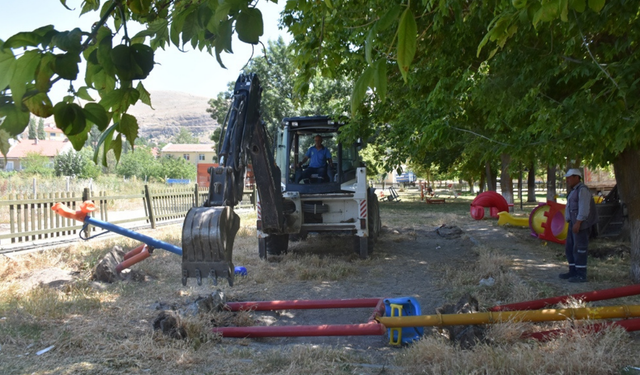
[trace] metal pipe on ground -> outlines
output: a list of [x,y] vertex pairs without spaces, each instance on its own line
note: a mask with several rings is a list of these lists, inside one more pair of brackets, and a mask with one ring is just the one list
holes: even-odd
[[578,320],[591,319],[610,319],[619,318],[640,317],[640,305],[631,305],[629,306],[621,306],[565,309],[555,309],[495,312],[476,313],[464,314],[447,314],[412,316],[402,317],[378,317],[377,321],[381,323],[388,328],[405,327],[466,325],[489,324],[507,322],[535,322],[558,321],[570,319]]
[[219,333],[224,337],[246,338],[269,337],[292,337],[315,336],[352,336],[375,335],[384,335],[387,329],[381,324],[374,322],[364,324],[334,325],[285,326],[264,326],[242,327],[222,327],[213,329],[213,333]]
[[[594,324],[582,328],[585,332],[592,333],[599,332],[611,326],[619,326],[623,328],[628,332],[640,330],[640,317],[635,319],[630,319]],[[521,335],[521,338],[530,338],[542,341],[547,341],[554,338],[556,336],[569,332],[569,329],[558,329],[556,330],[551,330],[536,332],[526,332]]]
[[504,305],[495,306],[489,309],[489,311],[503,311],[526,310],[535,310],[559,303],[563,303],[572,298],[582,300],[586,302],[596,301],[609,299],[618,298],[640,294],[640,284],[637,284],[628,286],[602,290],[575,294],[536,300],[522,302]]
[[248,310],[259,311],[284,310],[303,309],[316,309],[339,308],[353,308],[376,307],[383,300],[380,298],[371,298],[367,299],[339,299],[317,300],[294,300],[272,301],[238,302],[231,302],[227,303],[226,308],[232,311]]

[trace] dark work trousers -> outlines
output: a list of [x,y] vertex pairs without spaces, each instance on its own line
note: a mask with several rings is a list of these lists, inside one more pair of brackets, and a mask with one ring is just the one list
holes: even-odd
[[577,234],[572,232],[573,222],[570,222],[569,224],[565,247],[566,257],[570,267],[575,266],[577,272],[582,273],[586,273],[587,263],[587,254],[590,228],[580,230]]

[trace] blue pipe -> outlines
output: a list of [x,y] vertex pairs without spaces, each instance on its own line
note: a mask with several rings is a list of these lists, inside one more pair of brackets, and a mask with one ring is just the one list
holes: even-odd
[[176,246],[130,230],[110,223],[95,219],[87,215],[84,220],[84,223],[105,229],[127,237],[132,238],[144,243],[149,246],[166,250],[175,254],[182,256],[183,252],[181,248]]

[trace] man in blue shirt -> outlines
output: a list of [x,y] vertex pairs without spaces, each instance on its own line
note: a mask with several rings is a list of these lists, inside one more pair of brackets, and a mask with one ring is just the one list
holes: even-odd
[[322,145],[322,136],[316,135],[314,138],[315,145],[309,148],[303,159],[299,164],[300,168],[308,160],[310,160],[308,167],[303,171],[300,180],[310,178],[313,174],[317,174],[319,178],[324,179],[327,174],[327,162],[331,168],[332,166],[332,157],[330,151]]

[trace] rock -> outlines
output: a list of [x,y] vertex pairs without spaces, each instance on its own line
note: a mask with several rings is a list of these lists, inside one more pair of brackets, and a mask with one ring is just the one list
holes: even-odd
[[222,311],[222,310],[226,304],[226,297],[222,291],[218,289],[210,295],[206,296],[199,296],[194,302],[187,305],[179,311],[184,315],[196,315],[202,313],[207,313],[217,311]]
[[125,254],[121,247],[115,246],[106,256],[102,258],[93,270],[91,279],[96,281],[100,281],[110,283],[117,281],[122,279],[120,274],[116,273],[116,266],[123,261]]
[[[436,329],[439,333],[447,337],[453,342],[459,344],[461,348],[468,349],[472,347],[484,337],[484,330],[482,326],[470,325],[460,325],[458,326],[445,326],[437,328]],[[447,304],[436,309],[437,314],[459,314],[474,313],[478,312],[478,301],[470,295],[466,295],[459,300],[457,304]]]
[[125,253],[119,246],[115,246],[110,252],[101,259],[92,272],[91,280],[96,281],[110,283],[117,281],[129,280],[136,281],[145,281],[146,277],[143,273],[129,269],[125,269],[120,274],[116,270],[117,265],[123,261]]
[[153,326],[154,330],[162,331],[162,333],[172,338],[177,339],[183,339],[187,338],[187,334],[184,328],[181,323],[179,314],[176,312],[168,310],[164,310],[154,319]]
[[464,232],[459,227],[455,226],[452,226],[444,225],[436,229],[436,233],[442,237],[450,239],[458,238],[461,237]]

